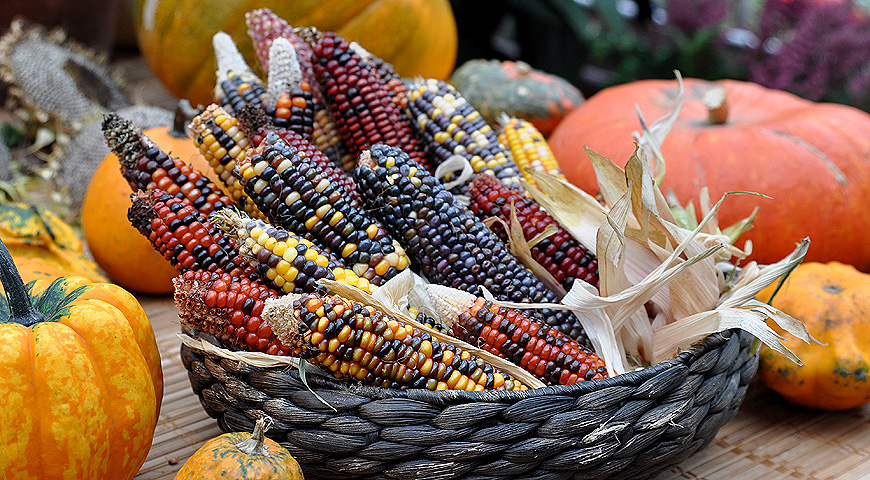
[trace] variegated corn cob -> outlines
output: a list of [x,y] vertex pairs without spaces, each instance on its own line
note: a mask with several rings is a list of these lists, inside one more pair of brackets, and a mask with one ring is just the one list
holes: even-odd
[[523,390],[528,388],[504,375],[484,361],[453,345],[436,341],[427,333],[408,325],[371,307],[339,297],[307,294],[289,296],[268,305],[262,315],[283,342],[292,346],[299,355],[342,379],[357,380],[367,384],[390,388],[408,388],[438,390],[450,389],[472,391],[495,389],[500,390]]
[[[398,148],[375,144],[368,155],[362,155],[355,177],[360,192],[369,209],[398,239],[424,275],[430,282],[461,289],[480,296],[480,287],[486,287],[497,299],[519,302],[558,302],[558,298],[510,253],[506,245],[479,220],[453,197],[434,176],[426,172]],[[541,310],[534,313],[551,325],[577,338],[585,337],[581,325],[572,312]]]
[[543,135],[530,121],[505,115],[500,120],[501,124],[498,139],[501,144],[510,150],[515,163],[526,180],[532,185],[537,186],[537,184],[527,170],[534,170],[546,172],[559,178],[565,178],[553,153]]
[[294,48],[303,78],[310,85],[312,96],[312,109],[314,114],[311,138],[313,144],[334,163],[347,171],[351,170],[355,164],[355,157],[351,155],[328,108],[326,101],[314,74],[312,62],[313,53],[310,46],[295,33],[294,28],[267,8],[246,13],[248,32],[264,70],[268,72],[270,49],[276,38],[286,38]]
[[[489,175],[477,174],[469,184],[470,210],[482,220],[491,217],[500,218],[509,225],[511,220],[511,206],[513,202],[518,222],[522,228],[525,239],[530,240],[551,225],[556,227],[556,232],[531,247],[531,252],[535,260],[540,264],[567,290],[571,289],[575,279],[581,279],[598,288],[598,264],[596,256],[582,245],[553,218],[543,210],[535,200],[526,196],[521,190],[505,186]],[[491,228],[503,240],[507,240],[509,234],[496,223]]]
[[301,135],[307,139],[311,139],[313,124],[314,112],[311,85],[306,81],[294,48],[288,40],[283,38],[278,38],[272,44],[270,51],[271,60],[268,72],[268,90],[269,101],[264,106],[264,110],[270,117],[275,126],[291,130]]
[[264,72],[269,70],[270,54],[271,46],[276,39],[281,38],[288,40],[296,50],[301,69],[309,82],[314,82],[313,71],[311,61],[312,54],[311,47],[295,33],[292,26],[268,8],[262,8],[245,13],[248,34],[251,39],[257,55]]
[[252,104],[261,107],[267,99],[266,86],[249,67],[231,37],[223,32],[218,32],[213,37],[212,41],[217,65],[214,97],[223,108],[231,113],[245,105]]
[[180,159],[172,157],[163,151],[129,121],[112,112],[103,117],[102,130],[109,147],[119,159],[122,174],[134,192],[158,188],[173,196],[181,199],[192,206],[206,217],[214,211],[230,205],[231,201],[209,178]]
[[267,299],[278,298],[278,292],[244,277],[233,277],[225,273],[216,273],[199,270],[186,272],[182,275],[173,279],[175,290],[174,298],[181,323],[214,336],[227,345],[239,350],[257,351],[273,355],[284,356],[292,353],[290,348],[281,342],[261,316]]
[[370,69],[345,39],[332,32],[321,33],[312,28],[300,30],[300,36],[310,44],[314,53],[313,62],[315,74],[327,101],[330,110],[354,159],[372,144],[383,143],[401,148],[422,166],[428,167],[428,161],[423,150],[419,148],[408,120],[399,107],[391,101],[390,96],[374,70]]
[[397,242],[363,210],[352,207],[346,193],[309,158],[301,156],[274,134],[269,133],[262,144],[249,152],[244,163],[239,166],[239,173],[245,183],[245,192],[268,217],[273,224],[287,229],[325,247],[342,260],[357,275],[378,286],[408,267],[409,260]]
[[426,288],[442,319],[449,327],[453,335],[462,340],[511,361],[543,381],[552,384],[569,385],[580,382],[608,377],[605,362],[592,351],[556,329],[542,323],[518,310],[502,307],[466,292],[439,285],[430,285]]
[[346,193],[352,206],[358,209],[362,204],[353,179],[321,152],[311,143],[295,132],[271,125],[268,117],[259,109],[252,107],[244,107],[238,114],[239,123],[248,136],[252,141],[254,146],[259,146],[269,133],[273,133],[283,140],[286,145],[297,150],[299,155],[309,158],[322,169],[325,175],[338,184],[341,189]]
[[470,164],[474,172],[489,172],[505,184],[518,185],[520,172],[513,159],[510,151],[499,143],[496,133],[475,108],[450,84],[441,80],[430,79],[417,81],[408,92],[408,113],[421,145],[437,166],[452,156],[457,155],[464,157]]
[[287,231],[273,226],[259,219],[253,219],[237,212],[227,209],[215,213],[212,219],[216,226],[230,237],[243,257],[247,258],[267,286],[283,293],[310,293],[318,290],[317,280],[326,278],[353,286],[372,294],[376,287],[336,262],[309,241]]
[[198,147],[203,156],[226,187],[233,203],[241,208],[250,216],[265,219],[265,215],[249,200],[244,192],[244,187],[240,180],[233,175],[233,171],[250,147],[250,141],[240,127],[237,119],[229,114],[220,106],[216,104],[211,104],[201,113],[193,119],[189,127],[193,135],[194,144]]
[[245,277],[257,281],[262,277],[248,263],[227,237],[199,212],[191,206],[159,189],[146,192],[139,191],[134,197],[132,204],[128,211],[128,218],[133,226],[150,241],[155,250],[161,253],[178,271],[200,270],[228,274],[234,277]]

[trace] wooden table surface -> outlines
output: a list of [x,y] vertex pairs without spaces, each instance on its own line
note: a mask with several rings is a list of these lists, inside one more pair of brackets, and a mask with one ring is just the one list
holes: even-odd
[[[707,480],[762,480],[789,479],[812,480],[847,480],[870,479],[870,407],[837,413],[806,410],[791,406],[756,380],[752,384],[737,416],[722,428],[713,443],[684,462],[657,476],[655,480],[680,479]],[[215,420],[207,416],[191,388],[179,356],[178,319],[171,297],[139,296],[140,300],[154,326],[164,371],[165,391],[162,408],[151,451],[136,480],[171,480],[185,460],[207,440],[221,434]]]

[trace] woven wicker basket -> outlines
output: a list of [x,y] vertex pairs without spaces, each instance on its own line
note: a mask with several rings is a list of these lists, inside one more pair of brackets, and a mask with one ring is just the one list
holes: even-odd
[[649,478],[683,460],[712,441],[720,427],[734,416],[759,365],[755,337],[739,329],[708,336],[674,358],[639,371],[611,378],[567,386],[555,386],[523,392],[466,392],[390,389],[353,385],[324,376],[308,376],[304,385],[296,368],[262,368],[182,345],[181,355],[193,388],[207,413],[226,431],[250,431],[258,417],[269,416],[274,421],[267,435],[287,447],[302,466],[306,478],[357,479],[606,479]]

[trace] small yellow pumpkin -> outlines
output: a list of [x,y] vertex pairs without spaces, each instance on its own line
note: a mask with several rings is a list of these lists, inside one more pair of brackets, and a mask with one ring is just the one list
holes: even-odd
[[79,276],[63,276],[50,280],[37,280],[25,286],[5,245],[0,241],[0,276],[4,293],[0,293],[0,398],[4,399],[0,414],[0,479],[132,479],[145,461],[153,439],[163,390],[162,372],[151,326],[141,307],[129,293],[112,284],[97,284]]
[[266,419],[260,418],[256,423],[252,434],[238,432],[226,433],[208,441],[190,457],[177,474],[174,480],[209,480],[218,478],[240,480],[304,480],[300,467],[288,450],[272,440],[265,437]]
[[[806,344],[776,329],[789,339],[788,347],[801,359],[803,366],[799,366],[765,346],[761,349],[759,371],[761,380],[791,403],[804,407],[828,410],[845,410],[870,403],[870,379],[867,374],[870,367],[870,275],[860,272],[852,266],[836,262],[823,263],[811,262],[800,265],[791,275],[787,283],[775,296],[772,305],[804,323],[810,333],[824,345]],[[759,293],[757,298],[764,303],[768,300],[775,286],[771,286]]]

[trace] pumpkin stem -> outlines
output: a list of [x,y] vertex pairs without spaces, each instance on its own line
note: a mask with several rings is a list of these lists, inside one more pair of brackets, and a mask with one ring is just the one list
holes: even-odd
[[10,253],[4,243],[0,239],[0,280],[6,293],[13,321],[27,327],[31,326],[44,320],[44,315],[35,309],[32,304],[27,290]]
[[268,456],[269,454],[268,449],[265,444],[265,431],[269,428],[266,424],[266,418],[261,417],[256,422],[253,432],[250,437],[236,444],[236,447],[241,451],[248,455],[255,456]]
[[708,111],[708,123],[711,125],[723,125],[727,123],[728,117],[728,109],[727,96],[724,87],[717,85],[706,92],[703,98],[703,102]]
[[188,138],[187,131],[187,125],[200,113],[195,109],[194,109],[188,100],[182,99],[177,104],[175,109],[172,127],[168,132],[168,134],[176,138]]

